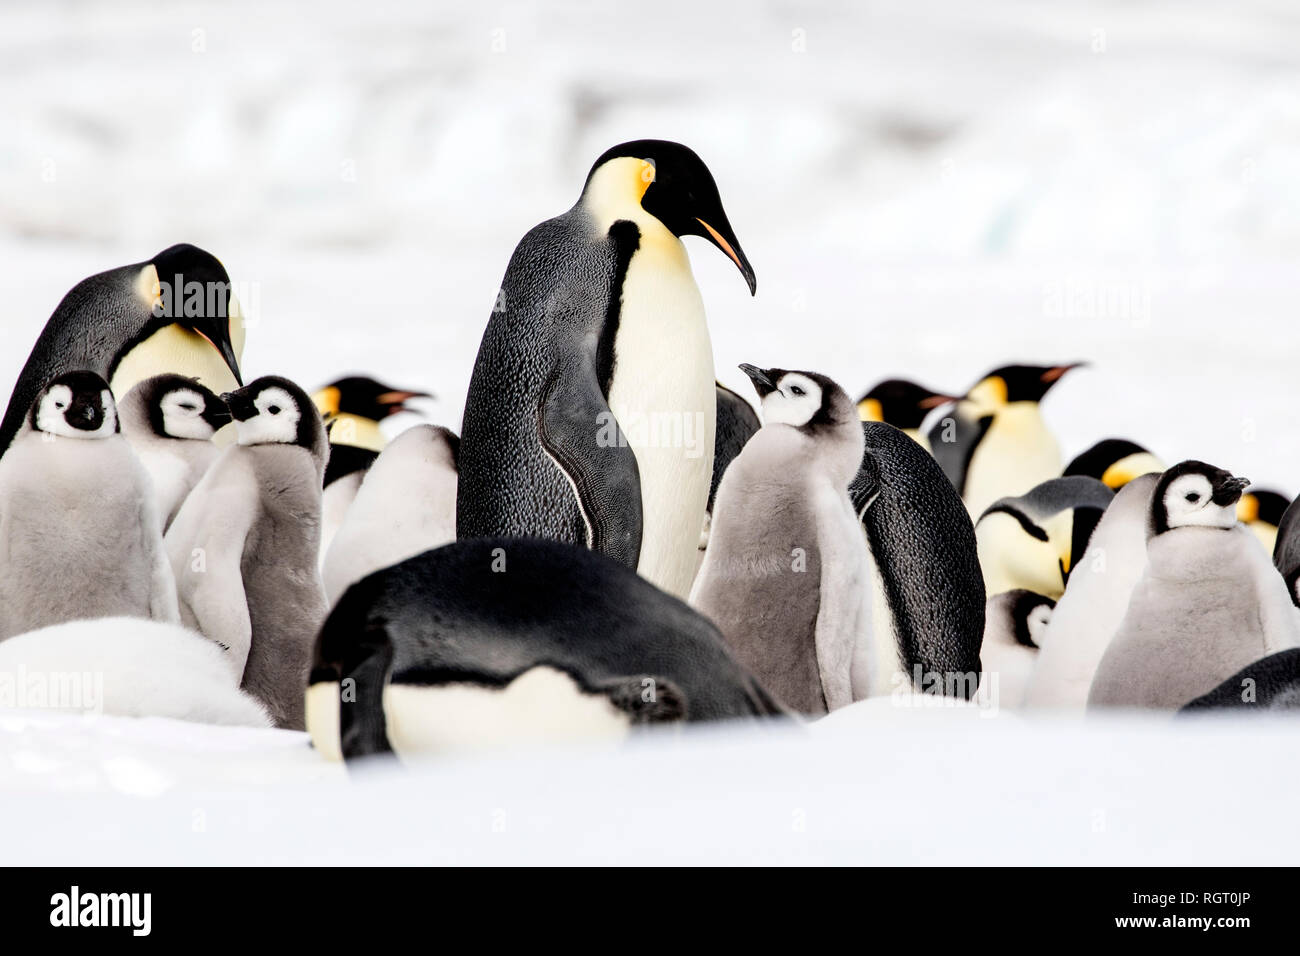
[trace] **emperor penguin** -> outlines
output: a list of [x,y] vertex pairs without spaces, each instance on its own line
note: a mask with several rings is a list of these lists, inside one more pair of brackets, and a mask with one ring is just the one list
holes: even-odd
[[224,266],[210,254],[189,244],[171,246],[148,261],[111,270],[84,279],[67,293],[45,325],[17,381],[0,429],[0,455],[8,448],[40,389],[63,372],[91,371],[110,383],[114,395],[125,396],[138,381],[167,372],[193,377],[217,393],[238,386],[245,329],[242,314]]
[[349,759],[392,752],[404,761],[450,753],[562,741],[617,742],[640,728],[696,722],[781,716],[785,713],[727,650],[715,626],[685,604],[652,585],[619,562],[572,544],[534,538],[465,539],[418,555],[367,576],[348,589],[325,621],[315,646],[307,702],[308,725],[315,746],[325,757]]
[[702,301],[681,236],[702,236],[731,258],[754,293],[756,278],[727,219],[712,174],[693,151],[677,143],[642,139],[616,146],[596,159],[575,207],[529,231],[513,253],[477,355],[464,411],[457,520],[459,539],[507,534],[537,536],[581,544],[617,559],[676,596],[684,596],[691,586],[710,487],[715,444],[716,391],[711,344]]
[[858,672],[865,656],[866,692],[872,695],[916,693],[971,699],[979,682],[980,648],[985,625],[986,595],[978,560],[974,527],[963,503],[933,457],[900,430],[886,423],[862,422],[864,452],[860,468],[849,489],[850,496],[866,537],[872,564],[872,642],[860,651]]
[[1056,599],[1063,594],[1071,570],[1082,556],[1093,531],[1113,497],[1113,492],[1098,479],[1076,475],[1047,480],[1021,496],[1002,498],[990,505],[976,523],[975,530],[987,594],[994,595],[1006,591],[1025,589]]
[[1285,586],[1256,537],[1236,520],[1236,505],[1249,481],[1202,462],[1189,459],[1169,469],[1160,478],[1152,497],[1148,518],[1147,568],[1134,590],[1126,614],[1099,665],[1089,693],[1088,708],[1144,708],[1172,711],[1211,691],[1243,667],[1267,655],[1300,645],[1300,621]]
[[221,645],[241,686],[266,706],[278,728],[304,729],[303,700],[312,642],[328,608],[318,567],[322,478],[327,450],[323,423],[307,394],[295,384],[277,376],[267,376],[223,397],[235,422],[237,444],[226,448],[186,499],[166,535],[167,552],[175,575],[183,623]]
[[404,431],[385,447],[363,478],[360,488],[326,554],[323,565],[323,580],[327,598],[332,605],[352,583],[373,572],[455,539],[455,508],[458,476],[457,472],[458,436],[444,427],[420,424]]
[[949,414],[939,419],[928,432],[931,450],[966,503],[972,516],[978,516],[998,498],[1022,494],[1041,482],[1061,475],[1062,465],[1059,445],[1041,415],[1039,404],[1045,395],[1066,373],[1084,363],[1049,366],[1010,365],[990,371],[959,400]]
[[727,469],[719,488],[708,546],[689,603],[717,625],[733,654],[781,704],[803,715],[820,715],[849,704],[865,694],[855,692],[852,670],[858,649],[870,644],[871,576],[865,540],[847,491],[863,458],[863,434],[851,400],[837,384],[818,373],[759,368],[741,364],[760,396],[764,423]]
[[902,379],[888,379],[878,383],[860,397],[857,404],[860,417],[864,421],[884,422],[900,429],[925,449],[929,450],[928,438],[921,431],[924,421],[933,410],[947,404],[959,401],[961,397],[933,391],[913,381]]
[[1139,476],[1152,473],[1161,474],[1168,466],[1144,447],[1126,439],[1108,438],[1096,443],[1070,461],[1063,471],[1064,476],[1082,475],[1097,479],[1113,490],[1117,490],[1129,481]]
[[1273,552],[1274,565],[1285,580],[1294,603],[1300,607],[1300,497],[1287,507],[1279,521]]
[[1246,666],[1209,692],[1184,705],[1180,712],[1186,714],[1197,714],[1229,710],[1233,713],[1291,711],[1300,710],[1300,648],[1290,648],[1267,656]]
[[1277,491],[1266,489],[1251,489],[1243,494],[1238,503],[1237,514],[1238,520],[1254,534],[1271,555],[1275,550],[1280,523],[1291,502],[1289,498]]
[[986,603],[985,628],[980,653],[982,677],[976,698],[978,702],[1015,710],[1023,705],[1026,690],[1047,632],[1055,601],[1046,596],[1022,588],[991,595]]
[[1147,564],[1146,526],[1151,497],[1160,475],[1147,473],[1124,484],[1106,509],[1091,536],[1081,559],[1075,561],[1065,590],[1053,610],[1025,696],[1025,708],[1081,713],[1085,708],[1092,679],[1110,641],[1119,626],[1137,583]]
[[170,525],[185,498],[222,451],[213,440],[217,432],[232,420],[229,411],[220,397],[192,378],[167,373],[144,380],[131,389],[118,405],[122,430],[150,477],[164,532]]
[[85,618],[126,616],[174,622],[179,618],[174,583],[163,549],[161,526],[147,474],[121,434],[116,407],[107,382],[91,371],[62,372],[38,392],[8,452],[0,461],[0,640],[28,631]]

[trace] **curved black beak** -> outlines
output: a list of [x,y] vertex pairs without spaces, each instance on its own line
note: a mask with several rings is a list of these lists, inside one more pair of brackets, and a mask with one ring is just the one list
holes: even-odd
[[1220,479],[1213,484],[1211,500],[1218,506],[1225,506],[1235,504],[1241,497],[1246,488],[1252,483],[1247,478],[1231,477]]
[[776,384],[771,374],[771,370],[763,370],[751,364],[742,363],[738,366],[752,382],[760,398],[764,397],[776,389]]
[[228,407],[231,417],[236,421],[241,422],[250,420],[258,414],[256,407],[251,397],[242,390],[222,394],[221,399]]
[[235,380],[239,385],[243,385],[238,359],[228,335],[217,335],[215,339],[201,328],[192,329],[210,343],[220,354],[230,370]]
[[719,208],[713,217],[713,224],[697,216],[695,220],[703,230],[695,230],[695,234],[703,236],[715,245],[735,263],[747,283],[752,297],[756,292],[756,276],[729,223],[724,212]]

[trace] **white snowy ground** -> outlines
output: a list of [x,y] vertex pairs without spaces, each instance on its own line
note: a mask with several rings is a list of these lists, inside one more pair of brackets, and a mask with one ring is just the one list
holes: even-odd
[[[6,391],[50,311],[77,279],[188,240],[214,251],[248,292],[247,375],[280,372],[311,386],[354,368],[440,395],[429,416],[457,428],[475,349],[510,251],[527,227],[570,206],[592,159],[613,142],[650,136],[686,141],[709,163],[760,284],[753,300],[728,261],[702,241],[687,240],[710,313],[720,379],[745,391],[738,361],[824,370],[854,392],[895,373],[954,390],[1001,362],[1088,360],[1045,404],[1068,456],[1107,434],[1135,438],[1170,460],[1198,456],[1288,493],[1300,492],[1300,411],[1294,403],[1300,288],[1300,11],[1291,2],[979,3],[752,4],[665,0],[654,5],[220,2],[171,4],[8,1],[0,6],[0,316],[0,391]],[[42,715],[0,718],[1,845],[12,862],[454,860],[1294,862],[1300,835],[1270,822],[1295,802],[1297,733],[1290,725],[1171,729],[1163,722],[1075,725],[891,720],[816,741],[714,735],[605,752],[500,758],[345,783],[292,736],[101,719],[84,727]]]

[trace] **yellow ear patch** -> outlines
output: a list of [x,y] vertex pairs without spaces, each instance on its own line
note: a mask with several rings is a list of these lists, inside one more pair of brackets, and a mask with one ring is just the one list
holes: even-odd
[[338,414],[340,405],[340,390],[334,386],[329,386],[318,391],[312,397],[314,403],[322,416]]
[[880,422],[884,421],[883,416],[883,409],[879,400],[872,398],[866,398],[858,403],[858,409],[861,421],[869,421]]
[[638,174],[638,187],[637,197],[638,201],[643,198],[650,185],[654,182],[656,171],[653,164],[644,160],[639,160],[640,168]]
[[1259,516],[1259,503],[1257,497],[1251,494],[1245,494],[1239,500],[1237,506],[1237,519],[1246,525],[1257,520]]
[[134,291],[138,298],[148,305],[151,310],[161,301],[161,287],[159,277],[155,266],[151,263],[147,263],[138,273],[134,283]]
[[1000,376],[990,376],[973,387],[966,396],[966,400],[970,402],[980,410],[991,410],[1007,405],[1008,388],[1005,380]]

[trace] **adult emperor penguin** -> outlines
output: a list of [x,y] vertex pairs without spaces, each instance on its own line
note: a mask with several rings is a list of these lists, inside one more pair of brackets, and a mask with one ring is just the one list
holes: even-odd
[[976,701],[1010,709],[1019,709],[1023,704],[1027,686],[1036,664],[1039,650],[1045,638],[1055,601],[1048,597],[1025,589],[1017,589],[989,596],[986,606],[985,627],[980,654],[982,675]]
[[618,740],[641,725],[763,717],[783,713],[760,685],[730,656],[716,628],[699,614],[610,558],[570,544],[534,538],[466,539],[426,552],[372,574],[349,588],[326,620],[315,648],[307,706],[309,731],[319,752],[337,760],[393,751],[401,758],[560,740]]
[[1231,709],[1234,713],[1287,711],[1300,709],[1300,648],[1291,648],[1270,655],[1248,665],[1227,679],[1213,690],[1193,700],[1181,709],[1181,713],[1196,714]]
[[240,384],[239,362],[244,342],[244,323],[225,268],[210,254],[189,244],[168,247],[151,260],[99,273],[80,282],[67,293],[45,325],[18,379],[0,429],[0,455],[9,446],[40,389],[63,372],[87,370],[108,381],[115,395],[123,396],[141,380],[167,371],[196,378],[217,393]]
[[269,375],[223,397],[234,419],[238,443],[225,450],[186,499],[166,536],[167,553],[175,574],[183,621],[223,647],[243,688],[264,703],[278,727],[303,729],[303,696],[312,644],[327,607],[318,567],[321,484],[327,450],[323,424],[309,397],[292,381]]
[[860,417],[864,421],[884,422],[903,430],[908,436],[928,450],[928,438],[920,431],[925,419],[936,408],[960,400],[961,396],[955,396],[933,391],[912,381],[903,379],[889,379],[877,383],[858,400],[857,405]]
[[1108,438],[1098,442],[1072,459],[1062,472],[1064,476],[1082,475],[1097,479],[1113,490],[1117,490],[1133,478],[1146,474],[1161,474],[1168,468],[1162,461],[1142,446],[1126,439]]
[[116,407],[108,384],[94,372],[79,371],[60,374],[38,393],[9,451],[0,461],[0,639],[35,629],[85,618],[127,616],[175,622],[178,618],[174,581],[163,550],[161,527],[147,475],[120,432]]
[[222,451],[212,440],[220,428],[229,423],[231,416],[224,402],[215,394],[192,378],[168,373],[144,380],[131,389],[118,405],[122,431],[149,474],[164,531],[169,527],[184,499]]
[[352,583],[373,572],[455,539],[458,437],[446,428],[420,424],[401,433],[385,448],[365,474],[362,484],[325,556],[322,573],[327,597],[332,605]]
[[1269,654],[1300,645],[1300,622],[1285,585],[1254,535],[1236,520],[1236,505],[1248,481],[1203,462],[1188,460],[1163,473],[1152,496],[1148,520],[1148,565],[1132,595],[1126,614],[1099,665],[1088,696],[1088,709],[1115,707],[1175,710],[1212,690],[1243,667]]
[[583,544],[637,569],[647,579],[680,597],[689,591],[709,493],[715,440],[716,392],[711,347],[702,301],[680,236],[702,235],[735,262],[753,292],[757,281],[724,212],[712,175],[694,151],[675,143],[645,139],[613,147],[595,161],[576,206],[528,232],[514,252],[480,346],[467,397],[462,432],[457,536],[530,535]]
[[1282,575],[1296,605],[1300,607],[1300,498],[1297,498],[1288,506],[1279,522],[1273,552],[1274,565]]
[[867,673],[853,674],[855,655],[871,641],[871,573],[865,540],[847,491],[863,460],[863,434],[851,400],[837,384],[820,374],[741,365],[761,398],[764,424],[726,470],[719,488],[708,546],[689,603],[717,624],[733,653],[783,705],[805,715],[825,714],[865,696]]
[[1083,712],[1094,673],[1127,609],[1130,597],[1147,564],[1147,516],[1152,493],[1161,476],[1149,473],[1135,478],[1121,487],[1095,527],[1082,558],[1075,563],[1065,590],[1053,611],[1025,697],[1025,708]]
[[992,370],[967,392],[951,411],[932,426],[928,433],[930,449],[964,499],[972,516],[980,516],[988,506],[1001,497],[1019,495],[1050,478],[1060,476],[1062,464],[1059,445],[1043,419],[1038,405],[1047,392],[1068,372],[1084,363],[1050,366],[1011,365]]
[[1291,500],[1280,492],[1267,489],[1251,489],[1243,494],[1238,503],[1237,514],[1238,520],[1254,534],[1270,554],[1274,552],[1282,518],[1289,507]]
[[980,517],[975,528],[981,566],[988,595],[1025,588],[1056,600],[1064,592],[1071,569],[1082,556],[1093,531],[1113,497],[1113,492],[1098,479],[1078,475],[1047,480],[1021,496],[1002,498],[990,505]]

